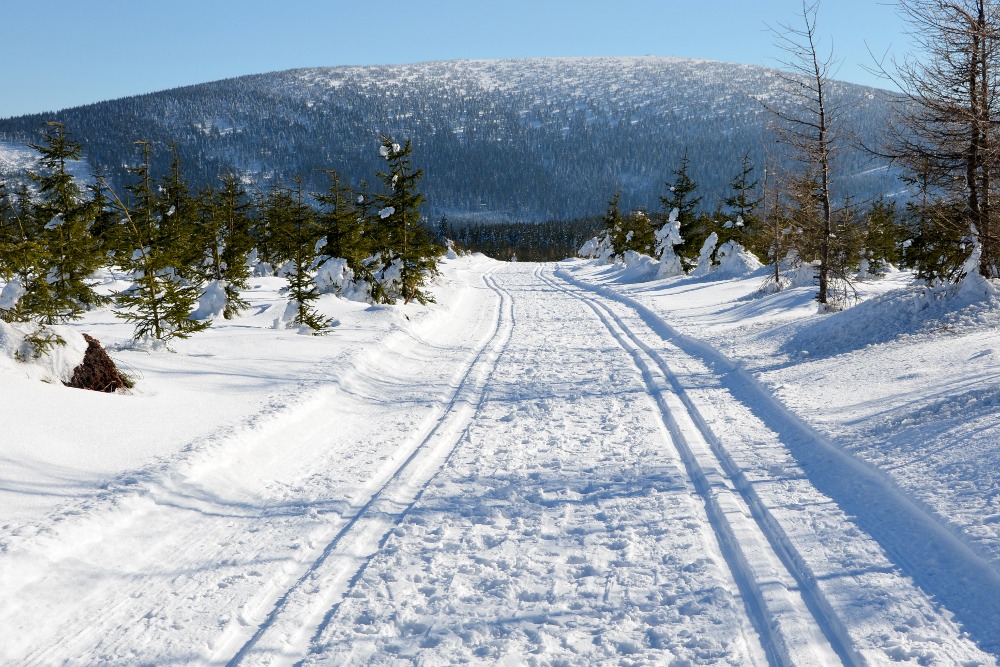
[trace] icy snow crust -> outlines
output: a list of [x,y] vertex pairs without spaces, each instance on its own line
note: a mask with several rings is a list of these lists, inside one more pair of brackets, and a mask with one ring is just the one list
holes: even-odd
[[665,665],[996,664],[1000,648],[998,461],[994,297],[987,293],[920,294],[899,274],[862,286],[862,305],[835,315],[817,315],[808,286],[756,297],[767,269],[657,279],[633,263],[502,264],[477,256],[445,259],[434,306],[374,307],[326,294],[319,305],[339,325],[325,338],[270,327],[286,306],[276,278],[256,278],[247,314],[159,352],[127,347],[128,329],[102,310],[65,329],[93,333],[140,382],[131,395],[101,395],[63,388],[0,358],[0,396],[7,413],[0,460],[0,664],[482,664]]

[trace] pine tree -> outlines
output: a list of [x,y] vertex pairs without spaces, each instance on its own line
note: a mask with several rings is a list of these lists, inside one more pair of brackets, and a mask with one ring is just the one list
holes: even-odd
[[312,304],[320,297],[316,284],[310,272],[315,258],[317,241],[321,236],[321,230],[315,219],[314,211],[305,203],[301,176],[295,179],[296,191],[283,201],[291,204],[286,216],[291,222],[292,257],[288,269],[289,295],[290,305],[294,307],[295,313],[289,324],[311,328],[314,333],[323,333],[330,327],[330,320],[323,317]]
[[413,299],[423,304],[434,300],[424,289],[431,276],[436,273],[436,258],[443,249],[434,244],[421,221],[419,209],[425,198],[417,191],[417,184],[423,175],[423,171],[412,167],[411,157],[412,147],[409,140],[402,147],[386,135],[382,135],[380,153],[388,162],[388,171],[378,173],[386,188],[386,192],[375,197],[380,207],[378,214],[382,220],[389,243],[389,252],[381,258],[383,276],[389,275],[394,268],[399,268],[399,294],[407,304]]
[[697,208],[702,200],[702,196],[695,196],[698,187],[688,174],[690,163],[687,150],[684,151],[678,168],[672,171],[675,176],[674,182],[668,185],[668,194],[660,197],[665,221],[674,209],[678,210],[677,220],[680,224],[680,234],[683,242],[675,249],[687,269],[692,267],[708,233],[702,227],[697,212]]
[[613,253],[615,257],[621,257],[624,253],[626,249],[626,234],[620,210],[620,201],[621,195],[620,191],[616,191],[612,198],[608,203],[608,207],[602,219],[605,228],[604,232],[610,244]]
[[[0,295],[0,319],[9,322],[23,322],[38,321],[40,315],[45,313],[49,288],[45,270],[45,248],[40,241],[36,222],[33,218],[33,205],[27,187],[23,182],[12,199],[4,187],[1,200],[0,219],[3,223],[3,235],[0,241],[0,268],[8,281]],[[35,343],[35,356],[40,355],[54,344],[61,342],[59,337],[45,334],[40,326],[31,342]]]
[[95,291],[90,276],[106,261],[101,246],[91,233],[95,210],[92,202],[84,196],[83,190],[68,170],[69,163],[81,159],[82,146],[68,138],[61,123],[51,122],[43,145],[31,145],[40,155],[41,172],[29,174],[39,187],[39,201],[35,204],[33,214],[39,224],[34,241],[40,243],[42,263],[39,268],[46,284],[34,283],[30,299],[33,318],[45,325],[79,319],[86,309],[108,301]]
[[165,242],[171,238],[170,228],[156,212],[163,207],[154,190],[154,183],[150,168],[150,144],[140,140],[136,144],[142,152],[142,160],[138,166],[129,170],[138,180],[127,187],[132,199],[128,207],[115,195],[120,212],[125,218],[126,230],[123,236],[124,245],[120,247],[117,255],[120,266],[131,275],[133,282],[130,287],[116,294],[117,306],[116,315],[135,325],[133,336],[135,340],[147,338],[159,341],[168,341],[173,338],[186,338],[210,325],[209,321],[199,322],[190,318],[200,295],[198,286],[191,284],[178,274],[175,265],[179,252]]
[[235,175],[230,173],[222,177],[222,189],[206,188],[199,198],[200,221],[198,234],[205,249],[202,264],[203,279],[221,288],[225,296],[225,304],[222,309],[223,319],[232,319],[249,305],[240,293],[249,288],[250,268],[248,263],[254,247],[252,232],[254,223],[250,216],[251,205],[247,200],[246,192]]
[[966,271],[964,264],[975,246],[979,246],[977,273],[986,279],[1000,278],[1000,216],[998,212],[996,178],[1000,168],[1000,3],[996,0],[956,0],[950,3],[933,0],[900,0],[900,14],[909,22],[914,42],[920,46],[925,61],[911,57],[901,61],[892,79],[903,91],[897,125],[892,128],[889,155],[910,168],[915,180],[932,180],[937,196],[924,200],[916,211],[919,245],[912,245],[909,253],[920,266],[919,274],[930,281],[962,279]]
[[898,265],[902,256],[900,247],[902,228],[899,223],[896,202],[887,200],[883,197],[877,197],[864,217],[864,244],[863,258],[867,265],[867,274],[882,274],[891,265]]
[[327,257],[344,259],[356,274],[359,270],[362,262],[368,255],[365,245],[364,224],[354,203],[355,196],[350,187],[342,184],[339,173],[333,169],[327,172],[330,178],[330,186],[326,193],[316,195],[316,200],[325,207],[319,217],[319,223],[325,234],[325,245],[322,252]]
[[837,130],[842,111],[830,103],[828,92],[834,60],[832,53],[823,58],[818,51],[817,19],[819,0],[802,0],[802,28],[784,24],[774,31],[779,46],[788,54],[788,74],[779,73],[788,93],[789,102],[782,106],[768,106],[769,110],[778,121],[778,131],[782,142],[793,150],[794,156],[803,166],[803,174],[798,186],[810,180],[814,183],[813,192],[820,216],[817,225],[808,227],[815,237],[808,242],[815,247],[818,289],[816,297],[821,309],[831,309],[831,292],[836,291],[831,272],[835,220],[831,190],[835,154],[840,143]]
[[729,226],[723,225],[721,230],[716,230],[719,234],[720,244],[733,240],[747,247],[758,222],[757,211],[763,198],[757,195],[759,181],[754,176],[755,169],[748,150],[742,159],[740,172],[736,175],[730,183],[730,193],[723,202],[728,209],[727,215]]
[[156,199],[158,226],[158,243],[168,264],[178,276],[187,281],[194,283],[200,282],[199,267],[203,260],[205,244],[203,236],[198,233],[198,206],[182,173],[182,166],[176,147],[171,145],[171,160],[167,174],[160,182]]

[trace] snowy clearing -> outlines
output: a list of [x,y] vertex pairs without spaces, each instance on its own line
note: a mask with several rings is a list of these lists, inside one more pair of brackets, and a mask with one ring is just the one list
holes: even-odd
[[996,664],[1000,651],[1000,431],[996,333],[1000,311],[993,295],[923,296],[900,273],[862,286],[863,303],[842,313],[818,316],[808,287],[754,297],[764,274],[632,282],[629,270],[576,260],[555,264],[503,264],[476,255],[445,261],[431,306],[373,307],[328,296],[319,306],[339,323],[328,336],[313,337],[270,326],[285,308],[278,278],[255,279],[247,314],[156,353],[127,347],[130,328],[102,310],[71,327],[98,337],[140,382],[130,395],[99,395],[41,382],[15,363],[0,363],[0,395],[6,414],[0,466],[0,664],[315,665],[365,664],[658,665]]

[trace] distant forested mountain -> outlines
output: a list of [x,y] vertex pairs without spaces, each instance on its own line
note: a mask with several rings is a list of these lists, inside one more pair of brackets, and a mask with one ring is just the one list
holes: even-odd
[[[10,143],[36,142],[45,123],[57,118],[84,148],[91,167],[118,182],[139,156],[132,142],[142,139],[154,145],[154,170],[165,171],[174,144],[192,184],[217,183],[219,175],[233,170],[262,187],[300,175],[311,190],[323,191],[329,182],[322,170],[336,169],[356,187],[379,168],[379,133],[413,141],[415,164],[424,169],[425,216],[434,220],[446,215],[451,222],[568,219],[602,213],[611,194],[621,189],[623,207],[656,207],[685,150],[690,154],[690,176],[699,184],[705,209],[713,208],[739,170],[741,157],[748,151],[756,165],[778,164],[782,151],[769,127],[764,102],[781,105],[780,79],[774,70],[752,66],[658,57],[432,62],[412,65],[315,68],[248,76],[120,99],[51,113],[0,120],[0,140]],[[876,143],[891,101],[889,92],[836,82],[830,89],[848,129],[867,143]],[[857,200],[900,189],[893,176],[858,149],[846,148],[841,155],[835,194]]]

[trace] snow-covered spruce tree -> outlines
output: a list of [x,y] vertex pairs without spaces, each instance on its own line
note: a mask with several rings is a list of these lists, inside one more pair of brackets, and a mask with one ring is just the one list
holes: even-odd
[[377,173],[383,181],[386,191],[376,196],[382,226],[387,236],[389,249],[381,258],[381,278],[384,288],[393,271],[398,271],[398,295],[408,304],[412,299],[422,303],[432,302],[433,298],[425,289],[429,280],[436,272],[436,259],[444,249],[434,244],[421,219],[419,209],[425,200],[416,187],[423,174],[422,170],[413,168],[411,160],[412,148],[410,140],[401,146],[388,135],[382,135],[380,154],[388,163],[387,171]]
[[325,333],[330,326],[330,320],[323,317],[315,308],[313,304],[320,296],[311,272],[316,256],[316,245],[322,234],[311,207],[305,202],[301,177],[296,177],[295,182],[295,190],[279,201],[279,205],[289,207],[279,217],[287,221],[290,234],[291,258],[284,269],[288,282],[289,308],[287,312],[290,326],[308,327],[315,334]]
[[231,319],[249,306],[240,292],[249,288],[250,269],[249,260],[254,247],[254,240],[251,234],[254,222],[251,216],[251,204],[242,185],[234,174],[229,173],[222,177],[222,187],[218,190],[209,188],[202,192],[199,203],[200,214],[199,237],[203,239],[205,254],[202,264],[203,277],[207,283],[206,290],[221,291],[224,301],[222,312],[224,319]]
[[762,199],[758,192],[759,180],[754,176],[755,168],[748,151],[742,156],[740,172],[730,181],[730,193],[723,201],[726,208],[725,221],[717,231],[721,245],[729,241],[735,241],[741,245],[754,251],[752,240],[758,224],[758,212]]
[[40,171],[29,175],[38,185],[38,200],[34,206],[33,216],[40,226],[35,232],[42,247],[42,272],[47,288],[37,295],[27,295],[35,319],[45,325],[79,319],[85,310],[108,301],[95,291],[91,275],[107,261],[100,244],[89,231],[94,220],[95,208],[68,169],[69,163],[81,159],[82,146],[68,137],[61,123],[51,122],[43,144],[31,146],[40,154]]
[[668,184],[668,193],[660,198],[664,221],[668,221],[673,211],[677,211],[676,221],[679,225],[681,243],[674,249],[686,271],[696,265],[699,252],[709,232],[701,229],[697,209],[703,197],[694,195],[699,187],[688,174],[690,163],[687,150],[684,151],[678,168],[672,170],[675,178],[672,184]]
[[[179,252],[167,245],[168,234],[161,215],[156,212],[162,208],[162,203],[157,196],[150,168],[150,144],[145,141],[137,141],[142,156],[139,165],[129,170],[138,179],[127,187],[130,194],[130,204],[126,205],[115,195],[124,228],[120,237],[122,242],[115,252],[116,263],[132,278],[132,285],[114,295],[117,303],[116,315],[135,325],[133,340],[149,339],[166,342],[174,338],[185,338],[209,326],[209,321],[199,322],[190,318],[200,295],[199,287],[189,282],[179,275],[175,265]],[[168,207],[164,215],[171,213]]]
[[322,250],[322,254],[331,258],[341,258],[347,261],[348,265],[353,271],[358,272],[362,262],[369,254],[366,244],[364,221],[360,218],[358,209],[355,205],[356,196],[348,185],[343,184],[339,173],[333,169],[327,172],[330,178],[330,185],[326,193],[315,195],[316,199],[322,207],[318,221],[320,227],[324,233],[325,245]]

